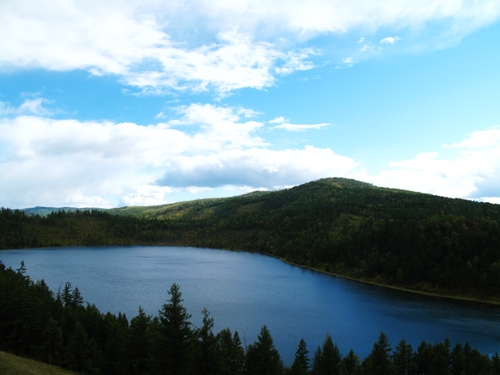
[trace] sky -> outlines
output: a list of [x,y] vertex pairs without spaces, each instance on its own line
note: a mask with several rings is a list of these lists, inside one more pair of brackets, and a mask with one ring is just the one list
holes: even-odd
[[257,190],[283,189],[326,177],[347,177],[387,187],[500,204],[500,0],[175,0],[109,1],[91,0],[0,0],[0,206],[10,208],[49,207],[113,207],[163,204],[195,199],[234,196]]

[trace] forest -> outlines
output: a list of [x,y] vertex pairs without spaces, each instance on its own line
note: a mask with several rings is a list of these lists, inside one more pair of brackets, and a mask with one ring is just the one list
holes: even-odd
[[207,309],[203,309],[201,325],[191,322],[191,315],[184,306],[180,286],[174,283],[166,293],[168,297],[156,316],[146,315],[140,306],[137,315],[130,320],[123,314],[102,313],[94,304],[85,303],[78,289],[67,282],[63,289],[53,293],[42,280],[34,281],[28,276],[23,261],[17,271],[0,263],[0,350],[32,358],[86,374],[126,374],[192,375],[197,374],[258,375],[327,375],[370,375],[477,374],[500,374],[500,357],[497,351],[491,356],[480,353],[467,343],[451,345],[449,341],[430,343],[424,341],[415,349],[403,339],[393,348],[386,334],[381,332],[369,355],[362,359],[352,350],[342,357],[334,338],[327,334],[322,344],[310,352],[304,339],[298,343],[293,363],[289,366],[285,366],[273,342],[271,333],[264,324],[256,341],[245,346],[237,333],[227,328],[217,332],[213,331],[214,321]]
[[231,198],[201,200],[149,207],[129,207],[107,210],[55,211],[45,216],[4,208],[0,209],[0,249],[64,246],[147,245],[170,245],[207,247],[263,253],[278,257],[291,263],[342,276],[421,292],[500,303],[500,205],[447,198],[408,191],[376,187],[370,184],[344,178],[329,178],[278,191],[253,193]]

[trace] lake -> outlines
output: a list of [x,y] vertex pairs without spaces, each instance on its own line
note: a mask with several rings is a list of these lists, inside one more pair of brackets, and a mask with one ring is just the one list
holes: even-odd
[[490,354],[500,350],[500,307],[435,298],[374,286],[323,274],[284,263],[277,259],[258,254],[220,250],[182,247],[77,247],[12,250],[0,251],[0,261],[16,270],[24,259],[28,274],[33,280],[44,279],[53,291],[62,290],[66,281],[79,288],[86,302],[94,303],[102,312],[125,313],[129,319],[137,315],[139,304],[149,315],[157,315],[160,308],[169,298],[167,291],[173,283],[178,283],[192,322],[197,327],[201,326],[202,308],[207,307],[215,321],[215,333],[226,327],[238,332],[246,345],[255,341],[263,325],[267,325],[286,365],[290,365],[300,339],[305,338],[311,358],[317,346],[322,344],[325,334],[329,333],[344,355],[352,348],[362,359],[369,354],[381,330],[387,333],[394,349],[403,337],[416,348],[423,340],[433,343],[441,342],[448,337],[453,344],[468,342],[483,353]]

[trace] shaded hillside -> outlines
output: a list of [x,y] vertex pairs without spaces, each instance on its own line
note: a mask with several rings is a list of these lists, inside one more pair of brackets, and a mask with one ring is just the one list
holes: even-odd
[[107,213],[96,211],[72,213],[54,213],[45,218],[36,217],[28,218],[17,212],[6,210],[2,211],[3,228],[11,226],[0,239],[2,248],[30,246],[74,245],[160,244],[211,247],[267,253],[301,265],[356,278],[423,291],[500,300],[500,206],[407,191],[382,188],[349,179],[333,178],[319,180],[281,191],[249,194],[233,198],[200,200],[153,207],[132,207],[111,210]]

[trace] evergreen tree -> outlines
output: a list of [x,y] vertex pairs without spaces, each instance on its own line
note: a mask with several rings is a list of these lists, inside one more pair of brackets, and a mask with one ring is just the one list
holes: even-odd
[[306,343],[303,338],[300,341],[296,352],[294,361],[290,369],[290,375],[304,375],[308,374],[309,370],[309,356],[308,358],[309,351],[307,350]]
[[450,374],[453,375],[458,375],[462,374],[465,370],[466,368],[466,364],[462,345],[459,343],[457,343],[452,350],[451,355],[451,363]]
[[341,374],[344,375],[357,375],[361,374],[361,363],[359,357],[355,354],[353,350],[351,349],[347,355],[342,359],[341,368]]
[[322,351],[321,370],[320,374],[330,375],[339,375],[340,371],[340,365],[342,358],[338,346],[332,341],[331,337],[328,333],[324,340]]
[[82,324],[78,321],[75,326],[74,330],[69,339],[66,350],[66,366],[71,370],[80,372],[85,371],[89,371],[92,367],[90,342]]
[[388,375],[393,374],[393,364],[390,356],[391,348],[387,335],[383,332],[381,332],[377,341],[373,346],[373,348],[371,352],[365,361],[367,370],[370,374],[377,375]]
[[108,330],[105,346],[104,344],[103,360],[103,364],[102,368],[104,373],[108,375],[120,375],[124,373],[126,368],[126,349],[125,342],[126,344],[127,327],[124,327],[114,314],[106,314]]
[[248,347],[245,359],[245,374],[249,375],[253,375],[257,374],[262,375],[280,375],[283,373],[284,367],[279,353],[275,347],[270,333],[265,324],[262,328],[257,341]]
[[492,374],[495,375],[500,375],[500,357],[498,351],[495,351],[495,353],[492,357],[491,360],[492,370]]
[[189,359],[189,355],[193,335],[190,321],[191,315],[187,313],[187,309],[182,304],[181,294],[179,285],[174,283],[171,287],[169,291],[170,298],[169,303],[164,304],[162,308],[159,312],[159,329],[160,339],[157,356],[158,364],[158,373],[168,375],[183,375],[187,373],[190,366]]
[[414,361],[413,350],[411,345],[406,343],[406,342],[403,338],[396,347],[393,354],[393,359],[395,371],[395,375],[410,375],[414,374]]
[[44,346],[46,355],[45,357],[46,361],[50,364],[55,363],[60,363],[63,345],[63,334],[62,330],[54,319],[50,318],[47,323],[43,334],[44,338]]
[[232,336],[230,329],[226,328],[219,332],[217,336],[219,365],[219,375],[235,375],[242,374],[244,357],[244,351],[237,330]]
[[152,341],[151,326],[151,317],[145,314],[144,310],[140,306],[138,315],[131,320],[129,330],[127,350],[127,357],[131,374],[138,375],[147,374],[151,369],[150,359],[152,346],[151,339]]
[[216,338],[212,331],[214,324],[214,320],[210,316],[208,311],[205,307],[202,312],[203,316],[203,324],[201,328],[196,331],[197,344],[196,349],[196,373],[202,375],[218,374],[217,342]]
[[322,363],[323,355],[322,350],[320,346],[319,345],[314,353],[313,358],[311,371],[311,375],[320,375],[322,370]]

